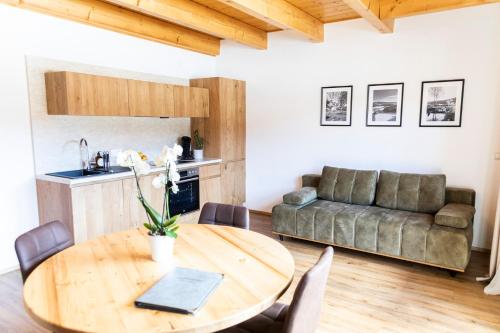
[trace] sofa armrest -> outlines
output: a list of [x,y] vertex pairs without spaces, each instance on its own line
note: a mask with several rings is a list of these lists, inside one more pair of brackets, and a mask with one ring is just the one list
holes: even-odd
[[475,198],[476,194],[474,190],[465,188],[451,187],[446,187],[445,202],[447,204],[451,203],[464,204],[468,205],[475,206]]
[[475,209],[472,205],[464,204],[453,203],[449,203],[439,210],[435,216],[435,223],[439,225],[458,228],[464,229],[468,227],[472,223],[475,211]]
[[304,187],[300,189],[300,190],[288,193],[283,196],[283,202],[286,204],[298,206],[304,205],[317,199],[317,195],[316,188],[314,187]]
[[321,176],[322,175],[314,174],[306,174],[302,176],[302,187],[318,187],[320,182]]

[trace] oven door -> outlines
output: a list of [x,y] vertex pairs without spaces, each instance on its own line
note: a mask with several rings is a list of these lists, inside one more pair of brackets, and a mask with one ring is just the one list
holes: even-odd
[[178,214],[185,214],[194,211],[199,210],[199,176],[194,176],[196,177],[191,177],[182,179],[176,183],[179,189],[178,194],[170,193],[169,197],[169,201],[170,213],[172,217]]

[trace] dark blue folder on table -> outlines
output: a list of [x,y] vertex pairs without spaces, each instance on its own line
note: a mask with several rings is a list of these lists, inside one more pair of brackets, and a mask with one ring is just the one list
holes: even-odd
[[135,306],[142,308],[174,312],[186,314],[195,314],[204,304],[208,298],[223,280],[223,274],[192,269],[177,267],[159,280],[158,282],[135,301]]

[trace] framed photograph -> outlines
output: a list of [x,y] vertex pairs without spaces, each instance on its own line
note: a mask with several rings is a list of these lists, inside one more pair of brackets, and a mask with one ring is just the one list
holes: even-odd
[[320,122],[321,126],[351,126],[352,93],[354,87],[350,86],[335,86],[331,87],[321,87],[322,94],[321,101],[321,120]]
[[403,93],[404,93],[404,83],[389,83],[387,84],[374,84],[368,85],[366,120],[366,126],[398,127],[400,127],[402,123]]
[[461,127],[463,97],[465,79],[458,79],[456,80],[434,81],[428,81],[422,82],[420,119],[420,127]]

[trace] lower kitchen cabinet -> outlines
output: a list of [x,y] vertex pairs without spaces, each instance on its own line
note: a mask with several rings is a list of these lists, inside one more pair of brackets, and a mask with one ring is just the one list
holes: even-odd
[[222,165],[221,178],[221,202],[228,204],[235,205],[243,205],[246,200],[246,185],[245,181],[246,177],[246,171],[245,160],[240,160],[238,161],[230,161],[226,162]]
[[[37,190],[40,225],[56,220],[63,221],[73,233],[76,244],[102,235],[141,226],[147,221],[147,216],[137,196],[137,186],[134,178],[128,178],[117,180],[72,187],[68,185],[44,180],[37,180]],[[205,202],[221,202],[221,186],[220,165],[200,166],[200,209]],[[163,189],[157,189],[152,186],[152,181],[156,174],[140,177],[140,183],[143,195],[156,210],[161,211],[163,203]],[[197,223],[200,212],[199,210],[181,216],[178,223]]]

